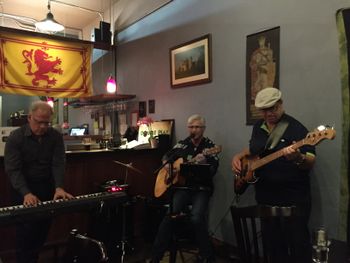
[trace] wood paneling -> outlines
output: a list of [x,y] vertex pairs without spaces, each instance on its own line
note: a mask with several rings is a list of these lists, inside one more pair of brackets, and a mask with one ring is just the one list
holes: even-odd
[[[65,178],[64,182],[66,190],[74,195],[79,195],[93,193],[103,191],[100,187],[103,183],[109,180],[117,180],[121,183],[124,183],[127,168],[123,166],[113,162],[114,159],[124,163],[132,163],[132,166],[143,172],[140,174],[128,168],[128,179],[127,183],[130,185],[128,193],[130,197],[140,196],[146,198],[152,198],[155,179],[154,171],[161,165],[161,156],[165,153],[159,149],[154,149],[134,150],[130,149],[128,150],[122,150],[92,153],[93,152],[67,154],[67,164]],[[88,213],[78,213],[60,215],[54,218],[47,242],[51,244],[59,243],[65,240],[72,228],[76,228],[83,233],[87,231],[90,223]],[[13,226],[0,227],[0,256],[3,260],[13,257],[14,247],[14,230]],[[9,181],[4,171],[3,159],[0,159],[0,204],[2,207],[11,205],[11,193]],[[141,232],[142,222],[136,222],[142,220],[142,217],[137,220],[132,220],[137,232]],[[140,216],[139,212],[135,211],[133,214]]]

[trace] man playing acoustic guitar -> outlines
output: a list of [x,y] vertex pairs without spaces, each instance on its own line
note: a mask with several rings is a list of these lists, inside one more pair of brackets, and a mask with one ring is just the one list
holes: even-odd
[[[217,153],[221,150],[216,150],[215,144],[209,139],[203,136],[206,126],[204,118],[198,115],[191,115],[187,121],[187,125],[189,136],[185,139],[177,143],[163,158],[163,163],[174,163],[174,175],[178,176],[179,168],[175,164],[176,160],[181,159],[184,163],[208,164],[208,172],[207,176],[203,176],[203,180],[199,178],[191,180],[187,179],[185,183],[182,187],[177,187],[171,188],[172,196],[171,214],[177,215],[185,211],[188,205],[192,204],[192,208],[190,212],[190,217],[196,237],[196,241],[199,248],[199,262],[212,262],[214,257],[213,249],[209,238],[207,222],[208,204],[213,191],[213,185],[212,178],[216,173],[219,163]],[[161,223],[153,246],[151,262],[159,262],[162,258],[164,253],[169,246],[172,235],[172,223],[171,215],[166,215]],[[167,185],[172,179],[162,177],[162,169],[158,175],[156,186],[160,183],[165,184],[165,189],[167,189]],[[158,196],[164,191],[159,191],[155,190],[155,195]],[[169,164],[164,167],[165,171],[169,170]],[[202,176],[195,174],[196,178]]]
[[281,92],[275,88],[268,87],[260,91],[257,95],[255,101],[255,106],[261,113],[263,118],[254,125],[250,141],[249,148],[243,150],[234,156],[232,162],[232,169],[236,175],[235,182],[235,192],[240,194],[244,192],[246,186],[239,181],[244,177],[244,160],[255,157],[262,158],[281,150],[281,157],[268,162],[263,166],[255,171],[254,176],[257,180],[255,184],[255,197],[258,204],[273,206],[296,206],[303,216],[297,216],[293,224],[283,225],[278,222],[268,224],[264,223],[262,226],[263,235],[265,233],[268,255],[271,263],[291,262],[296,263],[311,262],[311,248],[310,237],[308,229],[308,223],[311,206],[310,184],[309,171],[313,166],[315,159],[315,148],[311,145],[307,145],[297,148],[292,146],[297,141],[302,140],[308,133],[307,129],[298,121],[284,112],[281,96]]

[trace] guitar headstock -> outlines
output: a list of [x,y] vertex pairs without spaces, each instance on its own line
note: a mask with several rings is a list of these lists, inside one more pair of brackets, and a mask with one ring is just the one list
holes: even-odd
[[215,146],[210,148],[204,149],[202,153],[205,155],[211,155],[219,153],[222,151],[222,146],[216,145]]
[[315,145],[319,143],[321,141],[325,139],[329,139],[331,140],[335,138],[336,132],[332,127],[322,125],[318,127],[313,132],[309,132],[304,140],[304,144]]

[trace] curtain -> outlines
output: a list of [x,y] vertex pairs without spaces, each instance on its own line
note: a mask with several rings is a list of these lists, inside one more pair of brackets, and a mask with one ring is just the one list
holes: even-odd
[[350,110],[349,95],[350,71],[349,73],[350,65],[349,66],[350,59],[350,9],[339,9],[336,14],[338,33],[340,53],[341,73],[342,103],[342,112],[343,110],[342,119],[342,130],[343,130],[341,163],[340,208],[340,220],[339,239],[350,241],[350,230],[348,226],[350,225],[350,217],[349,210],[350,212],[349,191],[349,152],[349,118]]

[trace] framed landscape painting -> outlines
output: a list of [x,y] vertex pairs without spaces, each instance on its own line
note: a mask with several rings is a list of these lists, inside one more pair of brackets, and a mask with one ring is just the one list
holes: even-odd
[[211,81],[211,34],[206,35],[201,37],[177,46],[170,49],[170,60],[171,82],[171,86],[175,88],[196,85],[209,82]]

